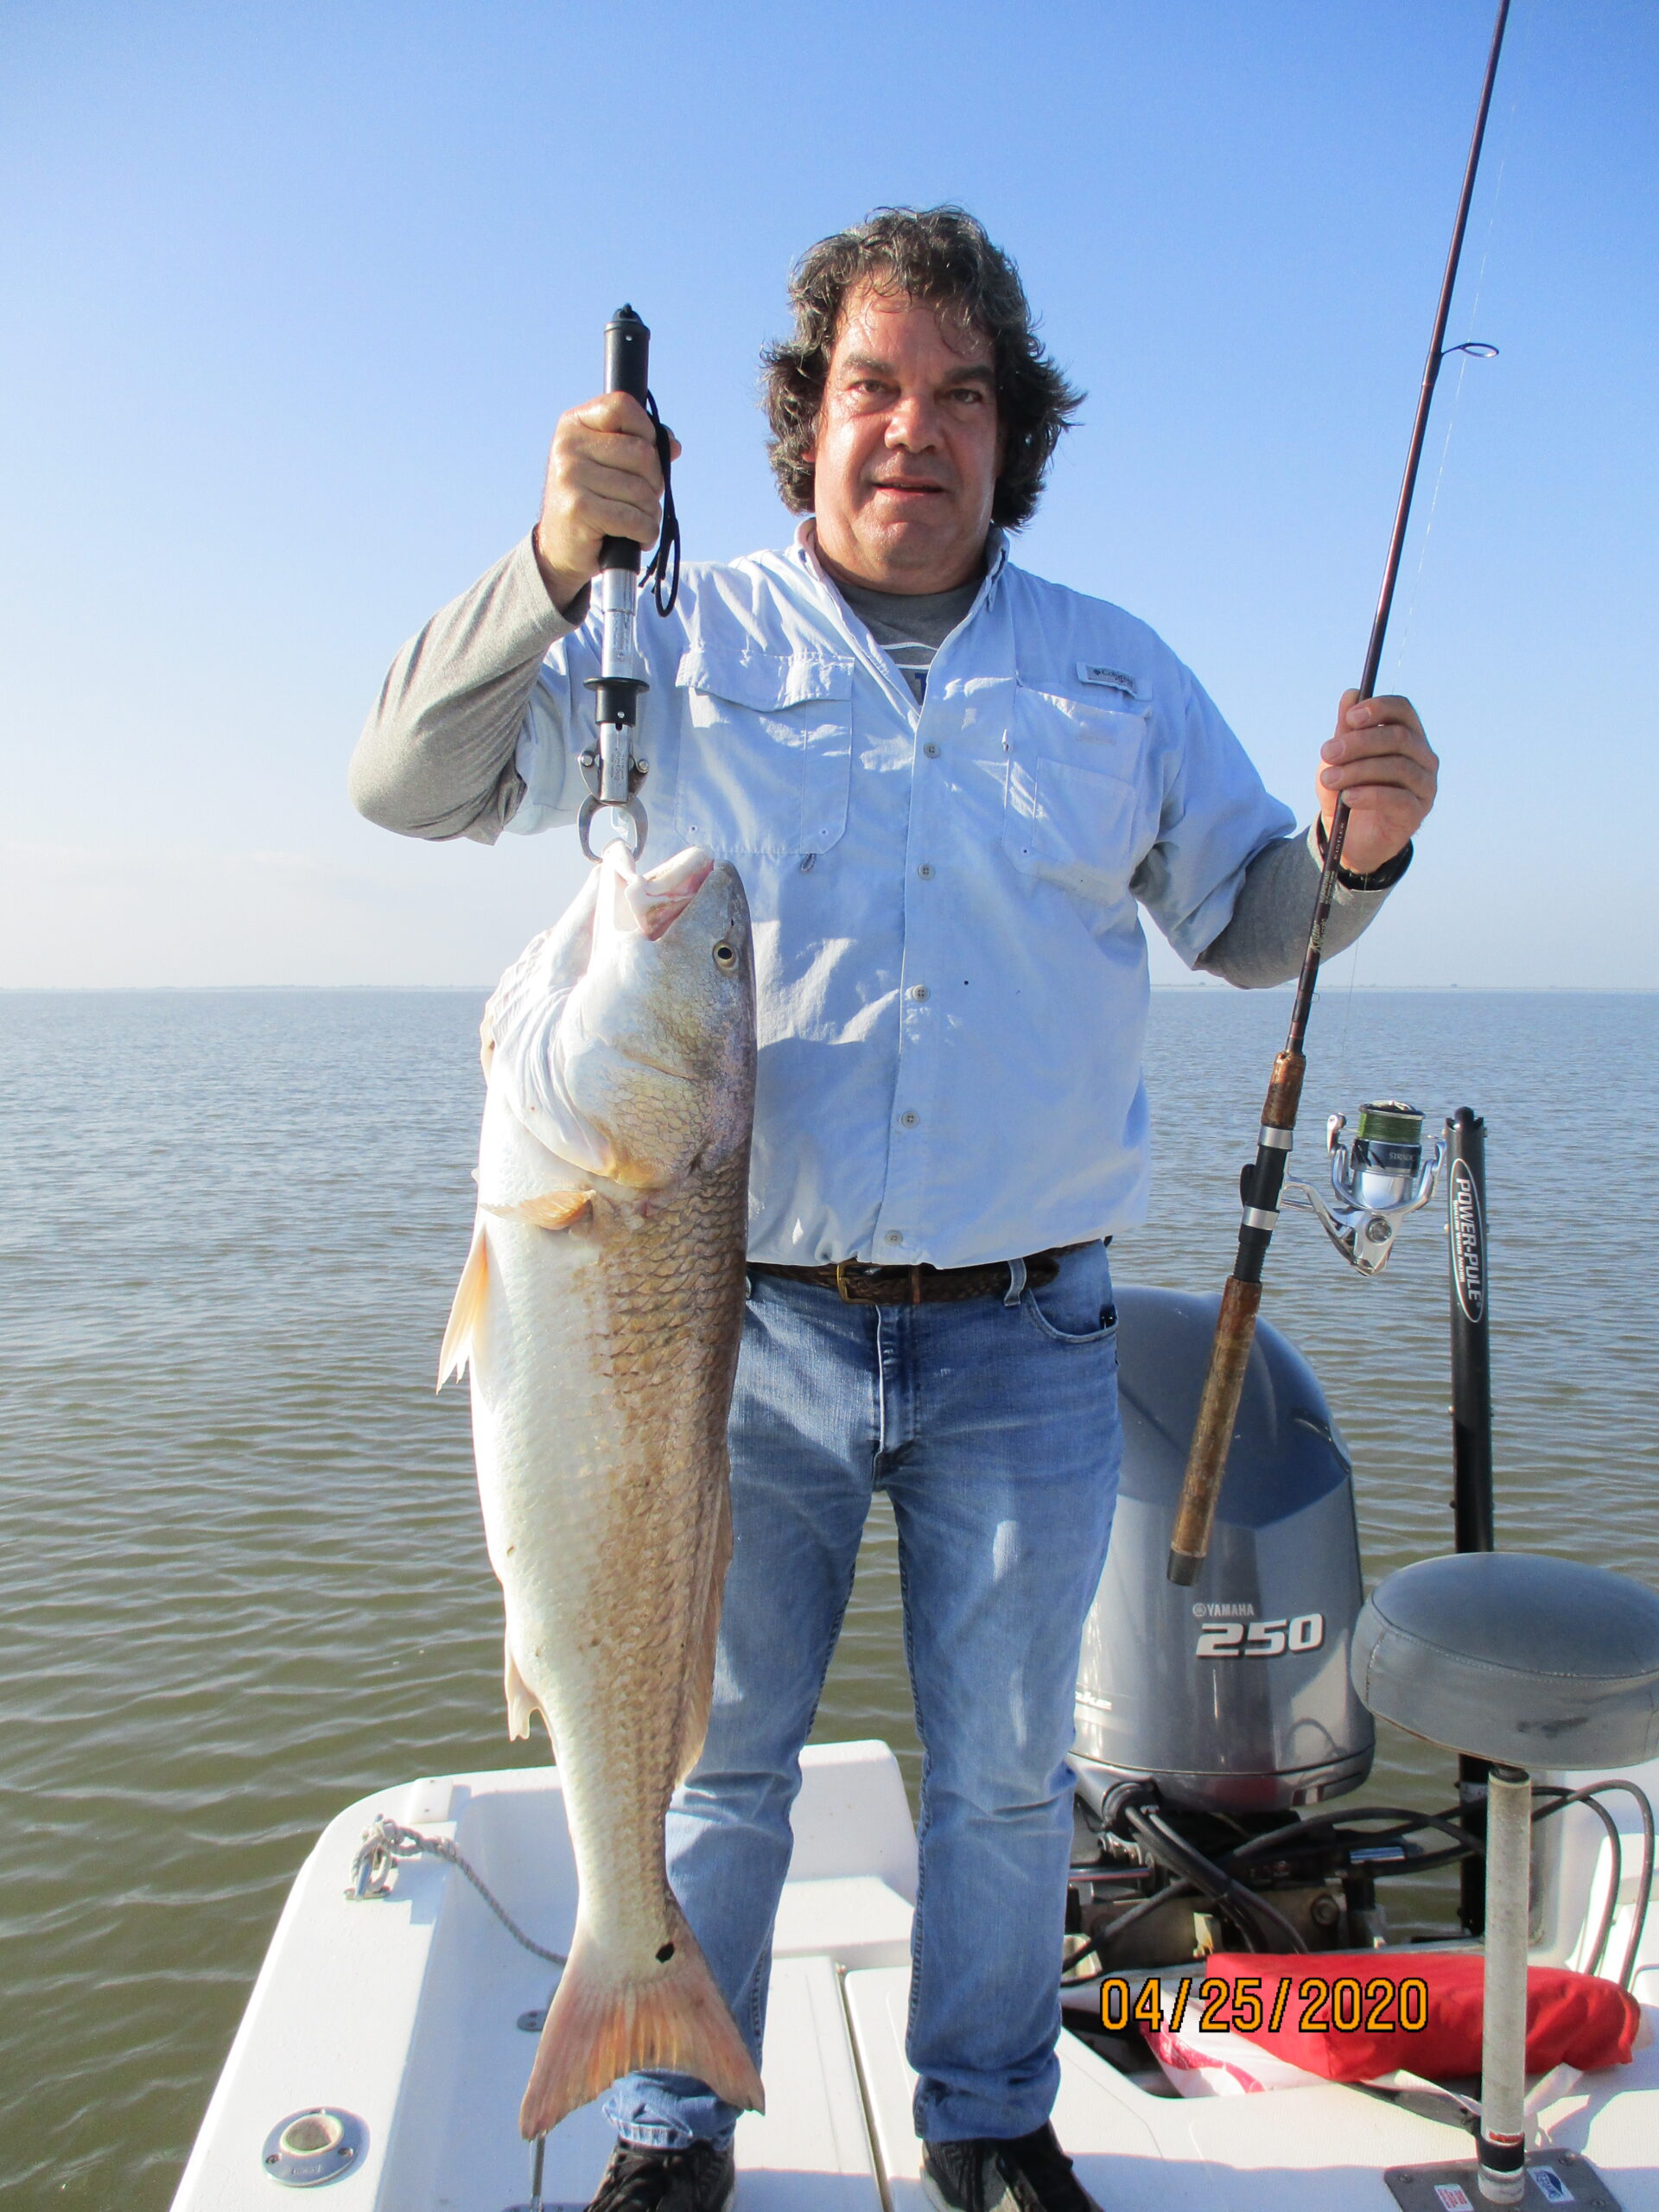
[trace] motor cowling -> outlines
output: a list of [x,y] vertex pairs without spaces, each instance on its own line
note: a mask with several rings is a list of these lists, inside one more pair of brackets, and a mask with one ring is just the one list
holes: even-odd
[[1217,1298],[1129,1287],[1117,1292],[1123,1468],[1107,1563],[1084,1628],[1077,1694],[1074,1765],[1086,1796],[1130,1777],[1154,1782],[1166,1804],[1218,1812],[1268,1811],[1312,1804],[1355,1789],[1370,1771],[1374,1726],[1349,1682],[1349,1647],[1363,1596],[1351,1462],[1313,1369],[1279,1331],[1258,1322],[1208,1558],[1192,1586],[1171,1584],[1164,1566],[1215,1328]]

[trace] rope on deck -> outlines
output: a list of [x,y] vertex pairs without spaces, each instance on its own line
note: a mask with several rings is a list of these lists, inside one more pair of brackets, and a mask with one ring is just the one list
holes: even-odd
[[455,1867],[474,1888],[495,1917],[518,1944],[543,1961],[563,1967],[568,1955],[538,1944],[520,1928],[472,1865],[451,1840],[423,1834],[382,1815],[365,1832],[353,1861],[346,1897],[353,1901],[382,1898],[391,1895],[388,1877],[396,1863],[423,1856],[435,1857]]

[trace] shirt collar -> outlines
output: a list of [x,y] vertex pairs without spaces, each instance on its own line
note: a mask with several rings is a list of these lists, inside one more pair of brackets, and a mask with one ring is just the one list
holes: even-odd
[[[823,565],[817,548],[813,518],[810,515],[798,524],[787,553],[782,556],[804,578],[837,631],[851,643],[859,657],[913,726],[919,710],[906,680],[841,595]],[[995,525],[986,541],[987,569],[967,620],[982,622],[998,598],[998,583],[1007,558],[1006,534]],[[1005,624],[998,625],[999,660],[1007,658],[1007,670],[987,668],[981,672],[1013,674],[1011,633]]]

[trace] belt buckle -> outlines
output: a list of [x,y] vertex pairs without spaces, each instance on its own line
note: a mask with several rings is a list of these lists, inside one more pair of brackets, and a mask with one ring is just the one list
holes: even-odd
[[856,1293],[849,1287],[849,1271],[859,1264],[851,1261],[835,1263],[835,1281],[839,1297],[845,1302],[859,1302]]

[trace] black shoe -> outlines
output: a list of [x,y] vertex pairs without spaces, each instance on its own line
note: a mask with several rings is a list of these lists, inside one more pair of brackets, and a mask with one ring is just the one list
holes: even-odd
[[588,2212],[728,2212],[734,2198],[735,2174],[733,2150],[699,2141],[680,2150],[642,2146],[619,2140]]
[[923,2183],[925,2192],[939,2212],[1100,2212],[1100,2209],[1075,2178],[1071,2162],[1060,2149],[1051,2124],[1020,2138],[1004,2140],[984,2139],[924,2144]]

